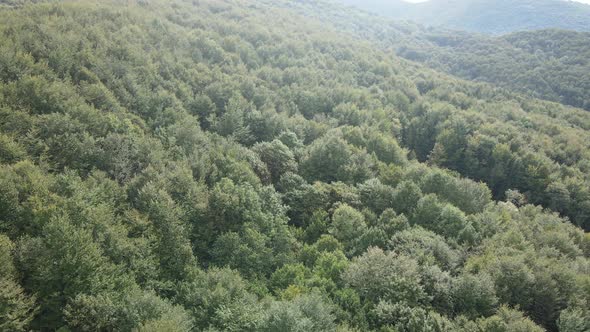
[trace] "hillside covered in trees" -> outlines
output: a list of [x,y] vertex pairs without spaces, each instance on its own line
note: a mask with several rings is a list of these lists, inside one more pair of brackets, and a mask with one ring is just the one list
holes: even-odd
[[572,106],[590,110],[590,33],[551,29],[517,32],[501,36],[490,36],[469,32],[422,26],[411,22],[393,21],[382,16],[369,14],[336,4],[307,1],[291,7],[306,15],[329,22],[338,28],[363,39],[368,39],[386,51],[416,62],[420,62],[434,69],[471,81],[488,83],[533,97],[553,101]]
[[542,30],[530,32],[521,32],[494,38],[458,32],[418,31],[412,35],[417,38],[413,42],[400,44],[397,51],[398,55],[411,60],[421,62],[432,68],[446,72],[468,80],[488,82],[515,91],[519,91],[535,97],[554,101],[590,110],[590,33],[585,33],[561,30]]
[[[583,230],[590,231],[590,112],[516,93],[489,85],[461,80],[395,55],[367,30],[354,28],[333,17],[349,15],[345,11],[321,12],[331,5],[316,1],[239,0],[122,1],[10,2],[0,10],[0,331],[334,331],[585,332],[590,326],[590,236]],[[358,26],[374,26],[362,20]]]
[[349,5],[368,11],[400,20],[409,20],[431,26],[442,26],[455,29],[492,34],[504,34],[518,31],[554,28],[590,32],[590,5],[571,0],[432,0],[416,3],[412,3],[401,0],[332,0],[332,1]]

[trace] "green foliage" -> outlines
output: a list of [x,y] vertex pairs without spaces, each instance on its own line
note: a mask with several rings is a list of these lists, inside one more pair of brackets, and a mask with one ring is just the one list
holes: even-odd
[[374,310],[373,314],[376,318],[376,323],[390,327],[395,331],[452,331],[454,326],[451,322],[435,313],[427,311],[421,308],[413,308],[408,306],[402,302],[392,304],[388,302],[380,302]]
[[269,143],[267,142],[260,143],[254,146],[253,150],[258,153],[261,159],[268,167],[271,177],[271,182],[276,183],[282,175],[288,172],[296,172],[297,168],[297,164],[295,161],[295,157],[288,147],[279,140],[275,140]]
[[59,217],[52,220],[43,227],[43,237],[25,239],[19,248],[20,254],[26,261],[22,262],[26,267],[27,280],[25,287],[34,291],[39,296],[41,314],[38,322],[39,326],[47,326],[60,327],[61,320],[63,319],[61,309],[79,294],[97,295],[106,292],[119,292],[128,290],[130,282],[125,274],[121,274],[121,269],[112,263],[102,254],[101,250],[92,239],[91,235],[88,231],[75,227],[67,218]]
[[0,329],[4,331],[26,331],[28,326],[36,313],[35,298],[27,295],[19,284],[9,279],[2,279],[0,282],[0,287],[2,287],[0,291],[0,318],[2,322],[0,325]]
[[258,301],[257,297],[248,290],[248,285],[237,272],[227,269],[219,269],[215,268],[205,272],[201,272],[192,280],[181,285],[176,301],[190,312],[195,321],[195,328],[204,330],[210,328],[229,331],[248,330],[253,330],[259,322],[262,308]]
[[478,275],[462,274],[453,283],[451,292],[452,296],[453,306],[456,313],[465,315],[470,318],[485,317],[492,315],[496,308],[498,300],[495,294],[494,284],[489,276],[482,274]]
[[263,321],[258,329],[261,331],[288,331],[292,332],[317,331],[335,331],[334,317],[332,313],[332,309],[330,305],[323,302],[321,297],[316,294],[298,296],[294,301],[288,302],[281,301],[271,303],[268,309],[265,311]]
[[500,331],[535,332],[539,332],[544,330],[529,319],[525,317],[518,311],[510,309],[506,307],[501,307],[494,316],[484,319],[478,320],[479,329],[482,331],[489,331],[491,332]]
[[392,204],[395,211],[399,213],[409,215],[413,214],[422,196],[422,193],[420,189],[415,183],[408,181],[404,181],[397,186],[395,191],[394,198]]
[[348,253],[352,256],[356,251],[357,243],[359,239],[367,229],[367,226],[364,220],[364,216],[353,208],[347,205],[342,205],[335,210],[332,218],[332,222],[329,228],[329,232],[339,241],[344,244],[347,253]]
[[320,181],[329,183],[336,181],[345,181],[357,182],[365,180],[369,177],[371,172],[367,163],[362,154],[355,153],[352,147],[336,134],[330,134],[316,141],[309,147],[308,151],[301,164],[302,171],[306,176],[309,181]]
[[423,287],[420,283],[420,277],[418,269],[418,263],[410,258],[392,253],[386,253],[377,248],[370,248],[367,252],[353,260],[343,277],[348,286],[356,290],[362,298],[376,303],[380,300],[387,301],[394,303],[403,301],[413,306],[420,304],[427,299]]
[[95,329],[110,330],[183,331],[190,331],[193,326],[193,320],[182,307],[173,305],[150,292],[133,291],[118,294],[84,295],[79,295],[66,306],[64,313],[68,326],[80,330],[91,330]]
[[271,277],[270,283],[273,288],[277,290],[282,290],[286,289],[290,286],[303,286],[307,275],[311,272],[302,264],[290,264],[282,267],[274,272]]
[[27,295],[16,280],[16,269],[14,265],[12,255],[14,248],[14,244],[5,236],[0,234],[0,330],[5,331],[26,331],[30,323],[36,314],[37,308],[35,304],[35,297]]
[[[35,1],[0,11],[0,330],[123,331],[429,331],[584,331],[588,313],[590,238],[578,226],[587,228],[590,217],[589,165],[590,115],[583,111],[452,78],[388,53],[394,46],[430,36],[412,25],[402,26],[319,1],[152,1],[125,2]],[[543,48],[543,53],[570,54],[570,47]]]
[[[552,207],[586,229],[587,209],[586,170],[584,159],[588,148],[581,137],[588,128],[587,114],[583,111],[510,94],[506,90],[519,91],[535,98],[541,98],[587,109],[587,73],[588,34],[557,30],[548,30],[525,32],[499,37],[492,37],[421,27],[406,23],[398,23],[337,6],[324,5],[320,14],[301,8],[299,10],[328,22],[353,36],[367,40],[382,50],[397,49],[397,53],[401,56],[469,80],[489,82],[507,89],[502,91],[489,91],[487,86],[479,84],[468,87],[462,83],[438,84],[434,76],[424,74],[416,76],[414,91],[404,89],[405,97],[414,101],[411,105],[400,107],[404,112],[400,122],[402,131],[396,133],[406,147],[411,149],[410,156],[458,171],[463,175],[488,184],[495,198],[501,199],[507,190],[516,189],[525,194],[531,203]],[[561,11],[564,4],[560,1],[551,0],[542,4],[527,4],[524,8],[542,8],[547,4],[560,7],[550,11]],[[503,94],[499,101],[482,103],[476,101]],[[398,108],[401,98],[392,93],[389,101]],[[566,5],[577,11],[588,6],[571,2]],[[579,129],[574,134],[570,125],[558,130],[566,122]],[[422,94],[425,98],[416,100],[416,93]],[[439,19],[441,10],[436,9],[435,13]],[[424,7],[439,2],[429,1]]]
[[287,227],[287,221],[285,215],[285,209],[275,191],[270,187],[260,188],[258,193],[251,185],[237,185],[228,179],[224,179],[213,188],[209,201],[209,218],[207,222],[218,237],[210,249],[210,253],[217,264],[221,266],[229,266],[247,274],[260,274],[269,275],[279,266],[291,260],[294,239]]
[[344,3],[354,5],[360,8],[398,19],[410,19],[423,24],[449,26],[455,29],[487,33],[503,34],[514,31],[533,30],[551,27],[569,30],[589,31],[588,16],[590,9],[587,5],[577,2],[565,3],[553,0],[544,0],[540,1],[524,0],[513,1],[467,0],[456,1],[451,4],[440,0],[433,0],[423,3],[408,3],[400,0],[386,1],[371,0],[367,1],[351,0],[340,0]]
[[26,156],[26,152],[23,146],[14,141],[13,139],[6,135],[0,135],[0,157],[0,163],[4,163],[9,164],[22,160]]
[[457,265],[460,258],[460,254],[457,250],[447,243],[443,237],[420,227],[414,227],[395,233],[391,238],[388,246],[393,251],[397,253],[413,257],[423,264],[435,264],[446,270],[451,270]]
[[585,331],[590,329],[590,315],[588,309],[578,308],[569,308],[561,312],[559,319],[558,324],[559,331],[567,332],[572,331],[570,332]]
[[[465,79],[488,82],[506,88],[512,89],[536,97],[590,110],[588,95],[590,84],[583,73],[587,71],[589,65],[586,60],[589,50],[587,46],[589,33],[554,29],[554,30],[521,31],[498,37],[488,37],[475,34],[440,31],[433,32],[427,31],[408,45],[399,45],[398,54],[408,59],[422,62],[433,68],[444,71]],[[548,26],[545,28],[555,28],[555,26]]]
[[411,220],[416,224],[446,237],[459,239],[461,241],[465,234],[462,233],[470,231],[468,221],[464,213],[454,206],[447,204],[443,204],[439,202],[437,196],[430,194],[420,199],[416,208],[416,211]]

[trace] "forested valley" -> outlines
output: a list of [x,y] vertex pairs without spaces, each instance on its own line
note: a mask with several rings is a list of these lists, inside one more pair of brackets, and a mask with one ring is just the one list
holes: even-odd
[[515,91],[527,94],[533,97],[549,100],[581,108],[590,112],[590,33],[561,30],[541,30],[529,32],[519,32],[499,37],[494,37],[446,31],[429,31],[425,33],[421,32],[413,34],[418,38],[411,43],[400,44],[397,50],[397,54],[407,59],[423,63],[434,69],[440,70],[465,79],[491,83]]
[[[322,1],[242,0],[4,1],[0,9],[0,331],[201,331],[558,332],[590,331],[590,154],[590,115],[587,102],[569,103],[539,90],[464,80],[451,70],[397,56],[400,47],[423,47],[428,56],[446,65],[475,53],[430,48],[436,33],[383,20]],[[534,34],[499,37],[491,41],[523,50],[538,37]],[[576,50],[575,39],[560,49],[581,59],[588,48]],[[576,94],[588,101],[587,89]]]
[[[455,30],[445,27],[426,26],[407,21],[393,21],[377,15],[340,5],[337,2],[350,2],[347,0],[334,0],[335,2],[302,2],[288,7],[301,11],[305,15],[315,17],[329,22],[338,28],[363,39],[370,40],[385,51],[412,61],[418,62],[438,71],[447,73],[470,81],[485,82],[536,98],[558,102],[567,105],[590,110],[590,32],[549,28],[531,31],[518,31],[499,36]],[[587,8],[590,13],[590,5],[577,4]],[[547,0],[551,2],[563,3],[561,0]],[[511,7],[504,4],[507,12]],[[467,2],[480,0],[463,0]],[[438,0],[430,0],[427,4]],[[590,22],[587,25],[590,30]]]
[[399,20],[409,20],[438,28],[445,27],[467,31],[500,35],[520,31],[542,30],[548,28],[590,32],[590,6],[588,0],[413,0],[409,1],[401,0],[333,0],[333,1]]

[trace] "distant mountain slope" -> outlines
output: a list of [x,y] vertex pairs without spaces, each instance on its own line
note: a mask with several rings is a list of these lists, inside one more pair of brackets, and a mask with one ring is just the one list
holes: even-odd
[[0,8],[5,7],[19,7],[24,5],[28,3],[37,3],[42,1],[34,0],[0,0]]
[[424,63],[433,68],[447,72],[465,79],[492,83],[509,89],[526,93],[539,98],[550,100],[590,110],[590,33],[556,30],[544,30],[516,33],[500,37],[489,37],[467,33],[443,31],[424,31],[414,34],[415,41],[400,43],[396,53],[407,59]]
[[[301,1],[298,5],[306,8],[306,13],[335,25],[339,30],[354,34],[363,39],[372,41],[388,52],[426,65],[436,70],[448,73],[471,81],[486,82],[517,92],[525,93],[534,97],[590,110],[590,33],[551,29],[513,33],[503,36],[491,36],[470,32],[464,32],[438,27],[426,27],[410,22],[401,22],[351,8],[344,11],[338,3],[329,5],[310,1]],[[298,6],[291,3],[290,7]]]
[[399,19],[406,19],[433,26],[446,26],[457,29],[487,33],[500,34],[524,30],[532,30],[550,28],[557,28],[580,31],[590,31],[590,6],[576,2],[560,0],[433,0],[422,3],[412,4],[399,0],[338,0],[339,2],[373,12]]

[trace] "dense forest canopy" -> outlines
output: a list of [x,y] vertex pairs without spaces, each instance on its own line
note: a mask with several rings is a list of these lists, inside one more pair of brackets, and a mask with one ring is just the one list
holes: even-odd
[[444,71],[465,79],[487,82],[532,96],[590,110],[590,33],[559,30],[544,30],[514,33],[500,37],[488,37],[466,33],[430,30],[413,33],[415,39],[411,42],[405,42],[398,44],[397,54],[405,58],[423,63],[432,68]]
[[432,26],[443,26],[462,30],[493,34],[502,34],[519,31],[555,28],[579,31],[590,31],[590,5],[571,0],[432,0],[416,3],[412,3],[401,0],[331,0],[365,10],[397,19],[410,20]]
[[590,110],[590,33],[551,29],[517,32],[502,36],[487,36],[482,34],[438,28],[427,27],[409,22],[393,21],[382,16],[368,14],[336,4],[307,1],[298,3],[290,8],[306,8],[301,13],[329,22],[338,28],[361,38],[370,40],[385,50],[410,60],[422,63],[436,70],[444,72],[469,80],[489,83],[534,97]]
[[393,55],[380,41],[335,19],[346,11],[321,12],[332,5],[317,1],[225,0],[10,2],[0,10],[0,331],[54,330],[77,331],[536,331],[584,332],[590,328],[590,237],[584,231],[590,228],[590,112],[514,93],[487,84],[464,81]]

